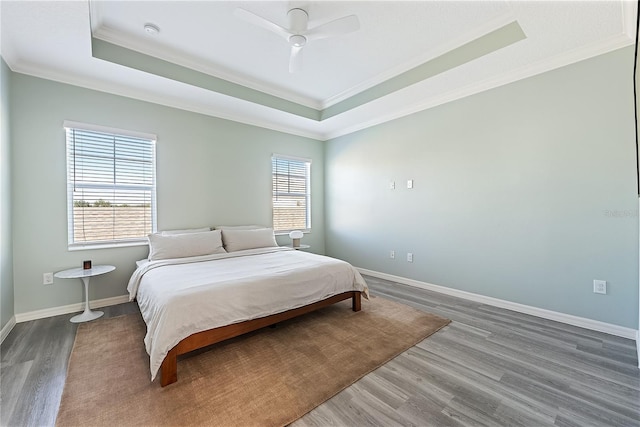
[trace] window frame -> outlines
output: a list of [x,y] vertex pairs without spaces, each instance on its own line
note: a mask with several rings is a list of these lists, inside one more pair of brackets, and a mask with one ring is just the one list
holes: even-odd
[[[284,235],[289,233],[294,230],[299,230],[305,233],[310,233],[312,228],[311,201],[312,192],[311,189],[311,173],[312,159],[287,155],[277,154],[273,153],[271,157],[271,170],[272,192],[271,200],[272,202],[272,218],[271,222],[274,230],[274,234],[279,235]],[[298,228],[284,229],[280,230],[276,228],[275,223],[276,218],[274,201],[276,197],[276,192],[273,184],[274,180],[274,161],[278,161],[276,160],[298,162],[305,163],[306,171],[306,191],[304,195],[306,203],[305,222],[305,228]],[[302,193],[279,193],[282,194],[295,194],[299,195]]]
[[[71,154],[69,134],[71,130],[100,133],[114,137],[135,138],[148,140],[151,145],[151,172],[152,184],[145,190],[150,192],[150,199],[151,233],[157,232],[157,208],[156,185],[157,178],[156,167],[157,160],[156,151],[157,138],[155,134],[134,131],[104,126],[64,120],[63,126],[65,133],[65,150],[67,197],[67,243],[69,251],[86,250],[104,248],[140,246],[148,244],[148,239],[146,235],[137,237],[89,241],[75,241],[74,230],[75,221],[74,212],[74,182],[71,172],[74,160]],[[113,189],[124,189],[131,186],[131,184],[113,184]],[[94,188],[100,188],[103,184],[96,184]]]

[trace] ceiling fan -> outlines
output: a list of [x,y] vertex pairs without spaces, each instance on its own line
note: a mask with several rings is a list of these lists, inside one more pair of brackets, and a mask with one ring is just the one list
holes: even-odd
[[304,9],[298,8],[290,9],[287,14],[289,21],[289,28],[285,28],[249,11],[241,8],[237,8],[234,13],[238,17],[248,22],[261,27],[274,33],[282,37],[287,40],[291,47],[291,51],[289,65],[289,72],[293,73],[300,70],[302,65],[302,49],[310,41],[342,35],[358,30],[360,27],[359,21],[356,15],[349,15],[309,29],[308,26],[308,14]]

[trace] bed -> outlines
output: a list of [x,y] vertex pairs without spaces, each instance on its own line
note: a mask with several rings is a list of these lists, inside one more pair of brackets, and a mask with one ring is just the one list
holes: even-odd
[[189,240],[198,240],[193,236],[176,235],[169,238],[171,245],[157,245],[161,249],[172,248],[158,256],[150,236],[150,259],[140,261],[129,282],[128,290],[131,300],[136,299],[147,327],[144,343],[150,358],[151,381],[160,373],[160,382],[163,387],[177,381],[177,356],[263,327],[289,319],[346,299],[352,299],[352,310],[360,311],[361,294],[368,298],[368,289],[365,281],[356,269],[345,261],[274,245],[273,231],[269,229],[263,236],[272,235],[266,241],[255,238],[256,233],[225,232],[225,245],[216,241],[222,238],[224,231],[212,236],[206,232],[193,233],[217,242],[204,249],[192,250],[192,244],[183,244]]

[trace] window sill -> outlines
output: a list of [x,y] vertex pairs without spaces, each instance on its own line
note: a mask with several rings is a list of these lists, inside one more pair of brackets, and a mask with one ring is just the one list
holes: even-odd
[[118,248],[127,247],[144,246],[148,246],[148,239],[142,240],[115,242],[92,243],[82,244],[70,244],[68,247],[68,251],[75,251],[90,250],[101,249]]
[[309,229],[305,230],[301,230],[295,229],[297,230],[281,231],[276,231],[275,230],[274,235],[279,236],[288,236],[291,231],[302,231],[304,235],[305,234],[310,234],[311,232],[311,230]]

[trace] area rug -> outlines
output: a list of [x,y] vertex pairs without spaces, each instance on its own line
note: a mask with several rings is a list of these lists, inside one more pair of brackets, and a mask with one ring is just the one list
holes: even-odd
[[178,358],[178,382],[162,388],[157,380],[150,382],[149,359],[143,343],[146,327],[139,314],[103,319],[79,325],[69,364],[66,382],[56,423],[57,426],[121,426],[139,425],[150,426],[166,425],[249,426],[284,426],[294,421],[370,372],[427,337],[449,323],[447,319],[378,297],[372,297],[370,301],[363,300],[361,312],[353,312],[349,300],[288,321],[183,356]]

